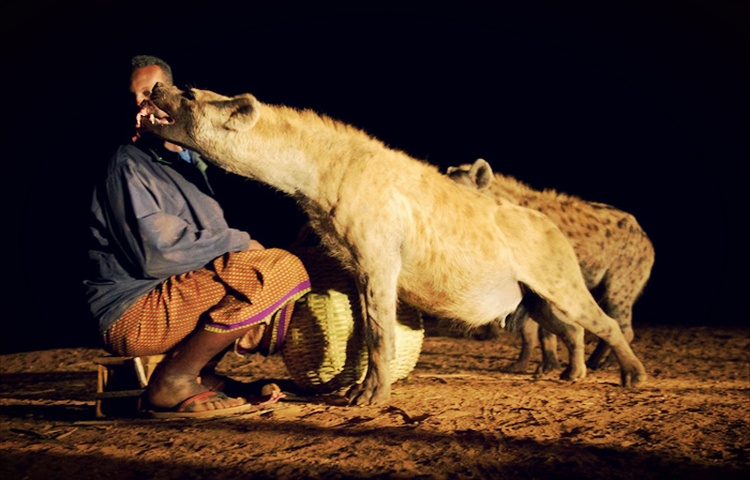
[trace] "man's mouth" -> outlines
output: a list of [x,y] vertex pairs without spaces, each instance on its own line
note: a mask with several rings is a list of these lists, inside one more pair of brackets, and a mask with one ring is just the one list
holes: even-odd
[[136,128],[142,128],[142,122],[147,121],[151,123],[149,124],[164,125],[174,124],[174,120],[165,112],[157,107],[154,103],[149,100],[144,100],[141,104],[138,112],[136,116]]

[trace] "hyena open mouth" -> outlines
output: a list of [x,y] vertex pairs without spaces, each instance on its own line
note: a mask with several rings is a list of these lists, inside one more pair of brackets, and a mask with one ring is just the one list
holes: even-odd
[[142,119],[147,118],[150,123],[153,124],[166,125],[175,123],[171,116],[157,107],[154,103],[149,100],[144,100],[141,104],[138,112],[136,116],[136,128],[141,128],[142,124]]

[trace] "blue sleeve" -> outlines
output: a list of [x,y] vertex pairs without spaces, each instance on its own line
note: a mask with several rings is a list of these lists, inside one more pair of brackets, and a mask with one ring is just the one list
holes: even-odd
[[122,224],[119,234],[120,246],[128,256],[135,275],[141,275],[145,278],[164,278],[200,268],[227,252],[248,249],[250,238],[249,233],[228,227],[219,204],[174,172],[160,167],[152,169],[151,165],[127,161],[120,163],[120,173],[111,176],[108,188],[112,203],[120,205],[118,222]]
[[176,216],[163,213],[156,213],[139,219],[138,223],[142,244],[141,266],[144,277],[160,278],[180,274],[203,267],[217,257],[227,252],[245,250],[249,247],[250,234],[232,228],[206,229],[197,230],[183,220]]

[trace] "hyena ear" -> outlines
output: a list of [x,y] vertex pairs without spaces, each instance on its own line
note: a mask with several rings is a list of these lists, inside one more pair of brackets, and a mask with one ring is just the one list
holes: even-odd
[[479,190],[483,190],[489,188],[493,178],[493,174],[491,166],[486,160],[479,158],[472,165],[469,173],[470,177]]
[[255,125],[259,118],[260,114],[260,103],[252,94],[245,94],[236,96],[219,107],[229,111],[229,115],[223,126],[227,129],[237,131],[245,131],[250,129]]

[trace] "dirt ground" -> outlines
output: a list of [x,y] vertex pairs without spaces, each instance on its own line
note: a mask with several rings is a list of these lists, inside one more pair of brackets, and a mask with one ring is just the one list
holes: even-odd
[[[638,326],[634,348],[652,377],[649,385],[635,389],[620,388],[617,367],[592,372],[578,384],[562,383],[556,377],[504,373],[497,368],[511,362],[518,353],[519,338],[504,331],[500,339],[485,342],[461,337],[444,325],[427,323],[422,353],[412,374],[394,384],[392,403],[384,407],[346,407],[337,396],[292,398],[230,418],[193,420],[164,420],[94,416],[96,369],[92,360],[104,352],[96,349],[58,349],[0,355],[0,476],[4,479],[200,479],[208,478],[339,479],[376,478],[412,479],[495,478],[526,479],[549,478],[665,479],[750,479],[750,328]],[[243,358],[230,355],[221,362],[219,369],[241,380],[290,379],[280,356]]]

